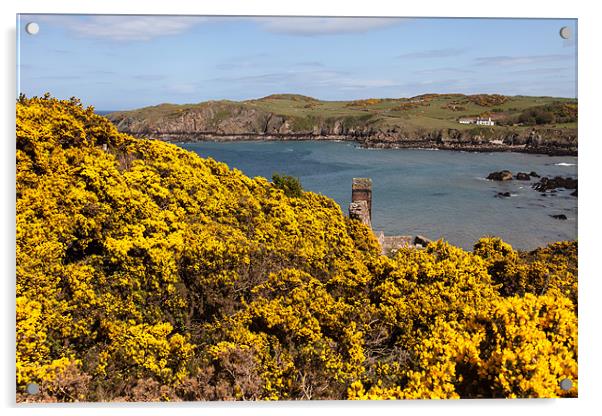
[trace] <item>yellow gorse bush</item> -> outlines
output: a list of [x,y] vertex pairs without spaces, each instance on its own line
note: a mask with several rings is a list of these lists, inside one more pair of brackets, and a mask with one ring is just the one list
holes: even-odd
[[[344,216],[334,200],[309,192],[292,198],[263,178],[251,179],[225,165],[159,141],[139,139],[119,133],[112,124],[75,100],[62,101],[47,97],[18,100],[17,106],[17,199],[16,376],[18,400],[72,401],[77,400],[119,400],[378,399],[487,397],[556,397],[577,395],[577,242],[562,242],[528,253],[519,253],[497,238],[481,238],[472,254],[439,240],[423,250],[402,249],[392,258],[381,256],[377,241],[367,227]],[[40,384],[40,396],[26,396],[26,385],[33,382]],[[565,392],[558,385],[567,377],[575,387]]]

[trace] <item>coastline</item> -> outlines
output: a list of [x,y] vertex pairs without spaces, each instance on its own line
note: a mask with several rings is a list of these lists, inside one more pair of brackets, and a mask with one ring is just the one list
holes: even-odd
[[[498,235],[520,250],[532,250],[550,243],[575,238],[576,197],[569,195],[572,191],[538,192],[531,187],[540,179],[503,181],[485,180],[490,172],[507,169],[514,173],[535,171],[543,177],[568,176],[576,178],[576,158],[572,156],[552,156],[504,151],[495,152],[409,148],[405,149],[363,149],[357,142],[329,140],[267,141],[248,140],[227,142],[205,141],[172,143],[185,149],[235,167],[251,177],[270,178],[274,172],[289,174],[300,179],[304,189],[328,196],[337,202],[342,211],[346,213],[349,202],[349,189],[344,185],[358,177],[370,177],[375,181],[376,205],[373,220],[374,230],[381,230],[388,236],[412,236],[421,235],[434,240],[442,238],[466,250],[471,250],[476,240],[485,235]],[[564,222],[549,216],[561,214],[568,216]]]
[[286,141],[332,141],[357,143],[359,147],[367,149],[407,149],[440,150],[473,152],[478,153],[507,152],[537,154],[543,154],[551,156],[578,156],[578,151],[576,147],[569,147],[547,144],[539,145],[535,144],[512,144],[471,141],[450,141],[430,138],[401,140],[393,138],[360,137],[345,135],[318,135],[303,133],[273,134],[249,133],[239,134],[201,133],[182,132],[156,133],[149,134],[125,132],[136,137],[176,143],[203,142],[217,142]]
[[[280,140],[351,141],[364,148],[413,148],[486,152],[514,152],[576,157],[578,148],[577,103],[566,103],[558,98],[524,97],[505,97],[504,106],[498,108],[488,101],[475,103],[472,96],[443,95],[421,96],[409,101],[405,99],[390,100],[335,102],[317,100],[310,97],[284,94],[268,96],[257,100],[236,102],[226,101],[211,101],[186,105],[166,104],[112,113],[105,115],[121,132],[140,137],[183,142],[212,141],[216,142],[257,140],[268,141]],[[520,118],[525,112],[538,109],[543,105],[551,106],[559,115],[545,123],[523,122]],[[490,124],[462,123],[462,117],[484,113],[491,114]],[[456,106],[458,100],[462,100],[464,110],[458,112]],[[486,96],[492,100],[500,97]]]

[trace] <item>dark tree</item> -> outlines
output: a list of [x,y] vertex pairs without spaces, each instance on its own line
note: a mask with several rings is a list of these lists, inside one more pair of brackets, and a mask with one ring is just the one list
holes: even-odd
[[303,189],[299,178],[287,175],[281,175],[275,172],[272,177],[272,181],[275,187],[283,190],[285,194],[289,197],[301,197],[303,193]]

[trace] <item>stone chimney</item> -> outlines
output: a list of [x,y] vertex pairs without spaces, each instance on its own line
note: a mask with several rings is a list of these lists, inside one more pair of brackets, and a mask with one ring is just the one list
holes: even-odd
[[353,178],[352,187],[352,201],[349,207],[349,214],[350,218],[358,219],[359,220],[371,228],[372,188],[372,180],[369,178]]
[[371,219],[369,213],[368,206],[366,201],[357,201],[355,202],[351,202],[349,206],[349,217],[360,221],[366,225],[371,228]]

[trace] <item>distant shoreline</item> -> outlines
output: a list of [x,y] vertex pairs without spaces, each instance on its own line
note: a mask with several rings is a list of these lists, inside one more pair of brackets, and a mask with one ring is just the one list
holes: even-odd
[[426,94],[416,97],[391,99],[377,98],[349,101],[321,101],[311,97],[289,94],[276,94],[257,99],[237,102],[224,100],[182,105],[166,104],[107,114],[107,118],[123,133],[169,141],[177,140],[185,141],[300,140],[332,140],[353,141],[366,148],[429,148],[483,152],[516,152],[555,155],[577,155],[578,138],[577,119],[577,100],[549,97],[504,96],[497,94]]
[[292,141],[317,141],[352,142],[365,149],[404,149],[462,151],[479,153],[502,152],[541,154],[552,156],[578,156],[578,151],[571,148],[562,148],[551,146],[512,145],[485,143],[478,144],[467,142],[443,142],[429,139],[419,140],[391,141],[362,140],[344,135],[318,135],[296,134],[279,135],[245,134],[236,135],[228,134],[202,134],[180,133],[170,133],[166,134],[131,134],[137,137],[164,141],[174,143],[215,142],[214,143],[249,142],[262,142],[277,141],[281,142]]

